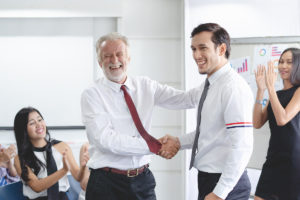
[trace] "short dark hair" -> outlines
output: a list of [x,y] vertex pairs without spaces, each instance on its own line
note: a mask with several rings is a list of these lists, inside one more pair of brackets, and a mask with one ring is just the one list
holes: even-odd
[[227,31],[219,25],[215,23],[204,23],[206,24],[201,24],[195,28],[194,29],[191,34],[191,38],[200,33],[205,31],[210,32],[213,34],[211,39],[214,44],[215,44],[215,48],[216,48],[223,43],[227,44],[226,45],[226,50],[225,57],[228,59],[230,55],[230,49],[231,51],[230,42],[230,37]]
[[299,86],[300,84],[300,49],[298,48],[286,48],[282,53],[279,60],[280,60],[283,54],[289,51],[292,53],[292,69],[290,77],[290,82],[291,80],[292,85],[297,86]]

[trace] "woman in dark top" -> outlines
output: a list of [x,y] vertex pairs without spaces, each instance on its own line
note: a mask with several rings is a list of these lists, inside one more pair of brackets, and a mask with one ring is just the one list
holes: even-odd
[[[259,128],[263,126],[268,119],[271,133],[266,161],[263,166],[261,175],[256,189],[255,200],[300,200],[300,86],[300,49],[294,48],[287,48],[282,54],[279,60],[278,71],[283,81],[284,88],[276,93],[274,85],[278,75],[274,71],[273,61],[268,63],[268,70],[266,71],[264,66],[260,65],[255,73],[256,81],[258,87],[253,116],[253,124],[255,128]],[[265,89],[268,89],[269,101],[266,106],[262,109],[262,100]]]

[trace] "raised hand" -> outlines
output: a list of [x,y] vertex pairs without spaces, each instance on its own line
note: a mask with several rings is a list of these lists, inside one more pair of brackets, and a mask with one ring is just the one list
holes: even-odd
[[162,146],[159,152],[159,155],[167,159],[170,159],[176,155],[180,148],[180,143],[178,138],[170,135],[165,135],[165,136],[159,139],[159,140],[162,144]]
[[70,165],[68,161],[67,153],[68,149],[65,149],[62,154],[63,158],[63,168],[67,171],[69,171],[70,167]]
[[8,148],[4,148],[0,149],[0,161],[3,162],[9,162],[12,158],[16,156],[16,149],[15,145],[11,144]]
[[269,89],[273,89],[277,78],[277,74],[274,70],[274,63],[273,61],[269,61],[268,64],[268,71],[266,73],[266,85],[268,89],[269,91]]
[[89,158],[88,145],[89,147],[88,143],[87,143],[83,145],[81,150],[80,153],[80,159],[79,157],[80,161],[80,165],[81,167],[85,167],[90,157]]
[[265,66],[263,65],[258,65],[257,68],[257,70],[255,70],[255,74],[256,82],[258,89],[264,91],[266,89],[266,85],[265,74],[266,73]]

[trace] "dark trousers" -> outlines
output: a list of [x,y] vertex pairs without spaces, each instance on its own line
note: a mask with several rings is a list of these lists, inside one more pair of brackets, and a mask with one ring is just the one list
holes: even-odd
[[142,173],[137,176],[133,177],[128,177],[125,175],[118,174],[106,171],[99,169],[93,170],[92,168],[86,191],[86,200],[156,200],[156,195],[154,190],[156,185],[154,177],[151,171],[147,167]]
[[[68,196],[67,196],[66,192],[59,192],[59,199],[57,200],[68,200]],[[46,196],[42,197],[39,197],[34,199],[30,199],[27,197],[24,198],[27,200],[48,200],[48,197]]]
[[[220,173],[209,173],[198,171],[198,192],[199,190],[198,200],[204,200],[205,196],[212,192],[218,182],[221,175]],[[251,185],[246,170],[242,175],[238,182],[231,192],[227,196],[226,200],[248,200],[250,195],[251,187]]]

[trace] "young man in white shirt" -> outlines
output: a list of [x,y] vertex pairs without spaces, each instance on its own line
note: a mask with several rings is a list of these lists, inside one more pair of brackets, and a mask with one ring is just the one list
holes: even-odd
[[[210,23],[200,25],[193,30],[191,36],[192,40],[191,45],[193,56],[198,68],[200,74],[207,74],[208,88],[204,99],[202,108],[198,112],[198,119],[197,124],[196,131],[179,137],[181,149],[186,149],[194,147],[195,155],[191,160],[190,167],[195,167],[198,171],[198,187],[199,193],[198,200],[249,200],[251,185],[245,169],[251,155],[253,147],[253,132],[252,121],[253,95],[251,90],[245,80],[232,69],[228,60],[230,53],[230,37],[226,30],[217,24]],[[163,143],[177,139],[171,136],[165,136]],[[201,92],[204,91],[204,82],[200,88]],[[199,103],[200,95],[197,99]]]

